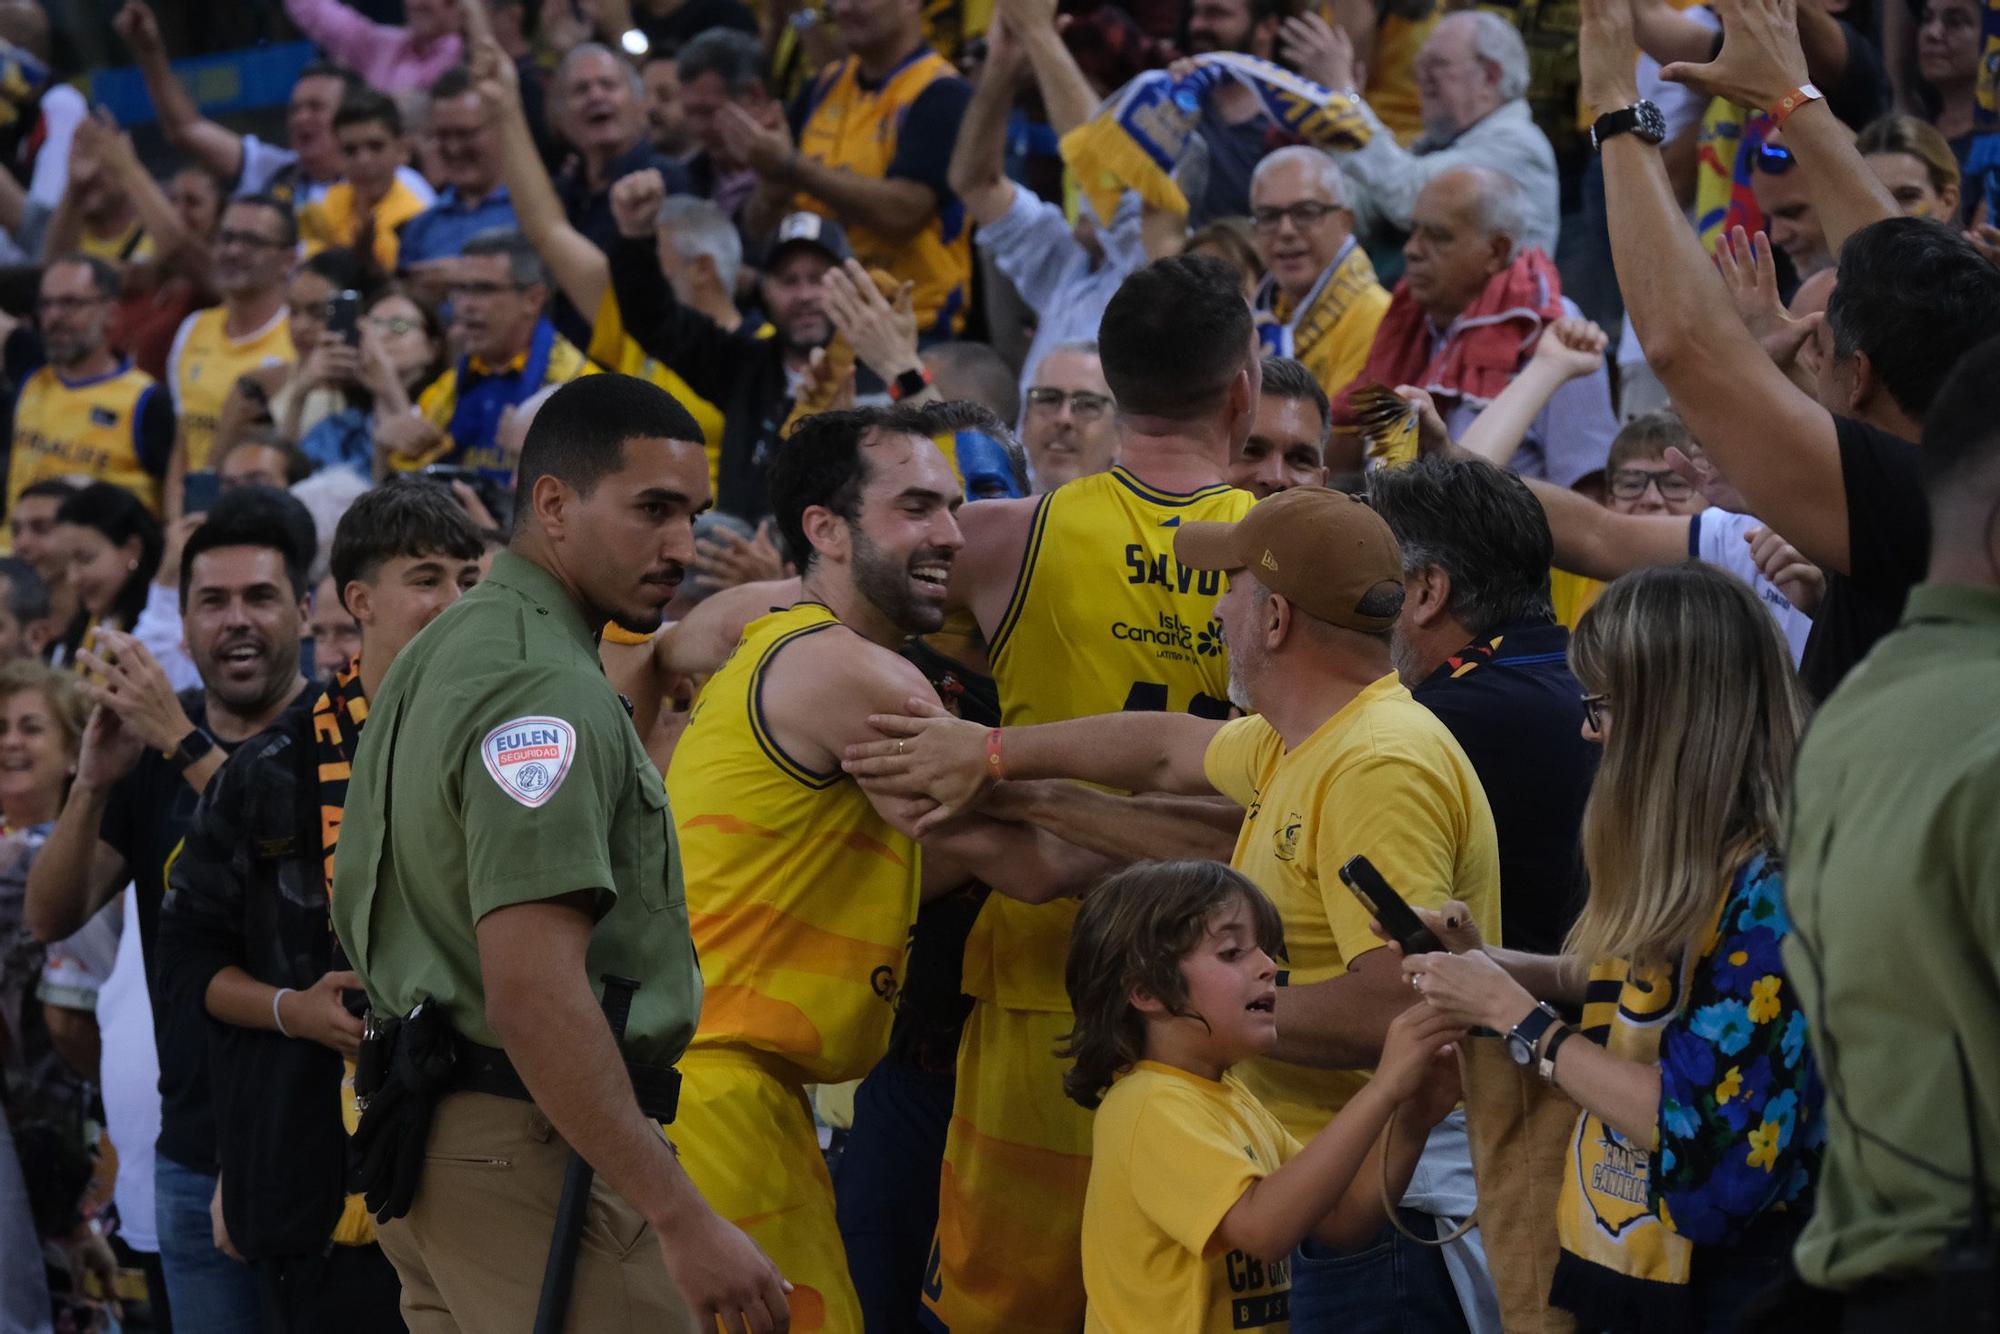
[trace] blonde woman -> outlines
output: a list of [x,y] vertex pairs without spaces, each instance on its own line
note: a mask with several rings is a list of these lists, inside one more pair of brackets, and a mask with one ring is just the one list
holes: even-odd
[[1952,225],[1958,217],[1961,200],[1961,171],[1949,142],[1930,124],[1911,115],[1889,114],[1869,123],[1857,136],[1856,147],[1877,179],[1888,189],[1905,215],[1930,218]]
[[[1732,1330],[1748,1299],[1783,1275],[1785,1256],[1808,1211],[1824,1136],[1820,1085],[1805,1043],[1805,1019],[1784,976],[1779,947],[1788,930],[1781,888],[1782,822],[1805,708],[1787,650],[1754,594],[1727,571],[1695,562],[1640,571],[1615,581],[1578,623],[1569,661],[1585,692],[1585,736],[1605,747],[1581,827],[1590,894],[1560,957],[1484,947],[1455,903],[1431,922],[1453,953],[1420,954],[1403,961],[1413,987],[1444,1015],[1503,1034],[1513,1055],[1565,1091],[1583,1109],[1567,1151],[1557,1224],[1563,1250],[1550,1299],[1596,1331]],[[1582,1026],[1572,1029],[1547,1002],[1582,1008]]]

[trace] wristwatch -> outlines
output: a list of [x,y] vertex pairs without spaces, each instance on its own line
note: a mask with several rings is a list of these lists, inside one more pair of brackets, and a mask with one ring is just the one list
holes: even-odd
[[216,742],[203,729],[195,728],[182,738],[173,751],[163,753],[169,766],[177,772],[184,772],[189,767],[216,749]]
[[1577,1030],[1568,1024],[1559,1022],[1548,1036],[1546,1047],[1537,1064],[1537,1073],[1545,1084],[1553,1086],[1555,1081],[1555,1064],[1557,1051],[1564,1042],[1576,1034]]
[[1546,1002],[1538,1002],[1535,1008],[1509,1031],[1505,1039],[1510,1058],[1518,1065],[1527,1066],[1533,1062],[1536,1047],[1550,1026],[1561,1022],[1561,1015]]
[[934,381],[928,367],[902,371],[888,385],[888,392],[892,402],[900,402],[923,392]]
[[1650,100],[1642,99],[1624,108],[1600,116],[1591,127],[1591,142],[1594,150],[1600,151],[1605,141],[1620,134],[1630,132],[1646,143],[1657,146],[1667,137],[1667,123],[1661,109]]

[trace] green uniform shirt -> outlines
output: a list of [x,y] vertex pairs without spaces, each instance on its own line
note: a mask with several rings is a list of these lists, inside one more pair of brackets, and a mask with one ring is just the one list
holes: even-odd
[[493,909],[583,890],[608,891],[586,957],[592,988],[606,972],[640,981],[622,1047],[629,1060],[665,1065],[677,1060],[696,1027],[702,993],[664,785],[600,666],[592,627],[552,576],[530,561],[502,551],[488,578],[417,636],[398,656],[373,702],[356,757],[337,856],[332,909],[336,930],[378,1013],[406,1014],[425,995],[442,1004],[459,1034],[480,1044],[499,1045],[486,1020],[474,925]]
[[1949,1238],[1969,1222],[1971,1139],[1954,1035],[1963,1046],[1989,1175],[2000,1160],[2000,875],[2000,590],[1927,583],[1911,591],[1900,628],[1881,640],[1818,712],[1799,754],[1785,891],[1794,931],[1782,947],[1789,979],[1800,996],[1808,1033],[1827,1091],[1828,1144],[1816,1206],[1795,1253],[1799,1271],[1812,1284],[1837,1288],[1929,1268]]

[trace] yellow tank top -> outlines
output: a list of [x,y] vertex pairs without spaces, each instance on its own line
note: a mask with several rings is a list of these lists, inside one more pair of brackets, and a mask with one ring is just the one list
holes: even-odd
[[[1227,716],[1227,658],[1214,608],[1224,586],[1221,574],[1185,569],[1173,558],[1173,536],[1181,521],[1238,521],[1255,502],[1251,494],[1222,484],[1181,495],[1151,488],[1122,467],[1068,483],[1042,498],[1034,514],[1022,570],[989,650],[1005,726],[1041,723],[1124,710],[1174,710],[1220,719]],[[1015,1009],[1067,1012],[1063,971],[1076,900],[1032,907],[997,894],[990,896],[968,939],[963,986],[967,993]]]
[[211,454],[221,409],[238,379],[246,373],[268,365],[291,363],[296,355],[284,309],[261,329],[240,340],[225,335],[226,307],[214,307],[190,314],[177,333],[168,361],[168,381],[173,391],[180,429],[186,444],[186,464],[188,471],[203,471],[212,468]]
[[8,467],[6,509],[10,514],[21,491],[32,482],[77,475],[122,486],[143,501],[156,514],[160,512],[162,482],[145,468],[139,449],[140,420],[150,397],[158,388],[153,378],[126,362],[111,373],[81,382],[65,382],[51,365],[39,369],[21,388],[15,408],[11,461]]
[[764,675],[777,652],[797,639],[840,626],[823,604],[801,604],[752,621],[732,655],[702,690],[665,780],[680,839],[690,925],[703,973],[704,1002],[694,1044],[746,1047],[777,1056],[808,1082],[834,1083],[862,1077],[885,1052],[907,945],[918,905],[920,869],[917,845],[883,820],[857,786],[839,771],[810,771],[782,750],[766,728],[759,703]]
[[[921,47],[877,87],[863,86],[858,58],[850,57],[822,72],[809,93],[810,110],[797,147],[802,156],[870,178],[884,178],[896,151],[902,120],[913,102],[933,81],[956,76],[956,69],[929,48]],[[855,256],[867,267],[879,268],[914,284],[913,302],[920,332],[959,333],[963,328],[971,268],[968,218],[961,202],[941,199],[938,214],[907,241],[893,241],[865,227],[851,224],[846,231]],[[796,197],[795,206],[833,217],[834,209],[803,192]]]

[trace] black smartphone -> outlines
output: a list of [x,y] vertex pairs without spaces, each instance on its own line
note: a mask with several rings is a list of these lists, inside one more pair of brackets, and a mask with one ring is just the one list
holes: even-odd
[[1400,945],[1406,955],[1437,952],[1443,948],[1437,937],[1421,920],[1365,856],[1356,855],[1341,866],[1338,873],[1342,881],[1363,905],[1368,908],[1390,937]]
[[328,300],[327,331],[329,336],[336,337],[350,346],[359,346],[359,330],[358,323],[361,311],[361,294],[355,290],[349,289],[338,292]]
[[191,471],[184,475],[183,504],[182,514],[205,514],[213,509],[219,495],[219,477],[215,471]]

